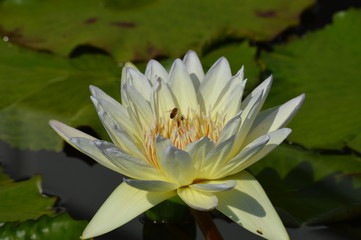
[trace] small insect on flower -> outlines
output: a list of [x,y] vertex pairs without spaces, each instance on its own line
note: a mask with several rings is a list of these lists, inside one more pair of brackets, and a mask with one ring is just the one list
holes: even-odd
[[184,117],[180,112],[178,108],[173,108],[170,112],[170,119],[172,119],[176,121],[177,122],[177,126],[179,127],[181,123],[182,120],[183,122],[184,118]]
[[170,112],[170,118],[173,119],[175,118],[178,113],[178,108],[173,108]]

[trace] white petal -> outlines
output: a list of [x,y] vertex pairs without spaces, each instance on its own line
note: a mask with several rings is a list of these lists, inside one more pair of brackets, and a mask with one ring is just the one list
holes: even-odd
[[164,80],[162,81],[168,81],[168,73],[160,63],[154,60],[150,60],[147,65],[145,72],[145,76],[149,79],[152,84],[153,84],[160,78]]
[[236,187],[228,191],[215,193],[219,199],[219,203],[216,208],[232,220],[253,233],[267,239],[274,240],[288,240],[289,238],[287,233],[278,215],[261,186],[255,178],[245,171],[243,171],[228,178],[237,181]]
[[169,84],[178,102],[178,106],[183,113],[187,113],[189,109],[197,109],[198,103],[196,93],[191,79],[181,60],[177,59],[173,64],[169,74]]
[[218,202],[218,198],[212,193],[200,191],[187,187],[183,188],[178,188],[177,193],[182,200],[189,206],[194,209],[202,211],[206,211],[214,209],[217,206]]
[[253,164],[259,160],[263,158],[269,153],[276,147],[284,141],[291,132],[291,129],[287,128],[283,128],[268,133],[267,135],[271,138],[270,139],[264,147],[257,153],[251,157],[243,167],[243,169],[244,169]]
[[212,111],[213,112],[221,112],[224,116],[225,120],[227,121],[233,117],[240,111],[241,101],[243,93],[244,88],[241,83],[238,84],[229,88],[226,93],[222,96],[221,101],[219,101]]
[[222,131],[218,140],[218,144],[226,140],[230,137],[236,134],[239,128],[241,123],[241,119],[240,118],[241,113],[240,111],[237,115],[227,122],[227,123],[222,130]]
[[304,100],[305,95],[303,94],[281,105],[264,111],[258,114],[254,122],[250,131],[249,136],[247,136],[247,141],[250,141],[258,136],[262,135],[269,132],[276,130],[287,125],[288,123],[293,117],[297,112],[301,106]]
[[103,124],[106,129],[108,134],[111,138],[114,144],[125,152],[143,160],[147,160],[146,159],[145,153],[141,150],[143,150],[143,146],[141,142],[137,142],[137,145],[134,141],[134,140],[131,135],[129,135],[126,131],[115,124],[113,119],[106,113],[102,111],[99,111],[98,114]]
[[202,104],[204,108],[202,112],[209,112],[206,110],[211,110],[217,100],[219,95],[222,91],[232,76],[230,67],[228,62],[223,56],[210,68],[201,84],[199,89],[201,97],[200,98],[203,102]]
[[144,99],[142,95],[135,89],[131,86],[127,85],[124,85],[124,88],[127,93],[127,97],[129,98],[129,106],[131,110],[134,113],[135,117],[130,119],[134,121],[137,119],[139,121],[142,128],[144,127],[148,127],[149,123],[153,122],[154,116],[153,112],[150,106],[150,103]]
[[[241,109],[245,109],[252,99],[253,98],[257,96],[261,91],[262,93],[262,97],[263,101],[264,103],[264,101],[268,95],[270,88],[272,84],[272,75],[265,80],[250,93],[244,100],[241,105]],[[262,104],[263,106],[263,102]]]
[[198,184],[193,184],[189,186],[191,188],[202,191],[211,192],[216,192],[229,190],[235,187],[236,183],[236,181],[232,180],[212,180],[208,181],[204,181]]
[[[48,122],[52,128],[67,142],[74,147],[83,153],[89,156],[104,166],[114,171],[122,173],[121,172],[111,161],[110,161],[100,152],[98,150],[93,144],[93,141],[97,139],[76,129],[66,125],[62,123],[55,120],[52,120]],[[83,144],[75,142],[72,141],[73,138],[80,138],[85,139],[85,140],[88,144],[83,145]]]
[[194,166],[196,170],[200,171],[203,167],[205,163],[206,156],[211,150],[214,146],[214,143],[207,137],[202,137],[201,139],[195,142],[193,142],[187,145],[185,151],[187,151],[190,155],[194,162]]
[[270,139],[270,135],[263,135],[252,142],[245,147],[240,153],[230,160],[221,168],[217,169],[218,170],[216,174],[214,174],[215,179],[216,178],[221,178],[239,172],[245,168],[245,166],[249,166],[250,159],[262,150],[263,147],[268,143]]
[[150,101],[150,99],[152,92],[152,85],[146,77],[141,73],[139,71],[132,68],[127,68],[126,72],[127,76],[127,83],[131,86],[135,88],[144,98],[145,100]]
[[214,178],[215,175],[218,171],[221,166],[227,161],[230,149],[231,149],[234,141],[234,136],[231,137],[225,141],[217,145],[207,154],[203,168],[202,167],[201,172],[197,177],[199,178],[210,179]]
[[121,85],[125,83],[127,83],[127,69],[131,68],[135,70],[139,70],[138,69],[134,64],[130,62],[126,62],[123,67],[122,69],[121,80]]
[[195,167],[194,169],[192,159],[186,151],[183,151],[173,146],[167,146],[164,151],[162,157],[159,161],[160,167],[162,171],[169,179],[169,181],[177,183],[182,186],[188,185],[194,180],[196,172]]
[[163,155],[164,151],[168,146],[172,146],[172,142],[167,138],[164,138],[159,135],[157,135],[156,138],[156,151],[157,159],[163,159]]
[[66,141],[70,144],[69,141],[70,138],[75,137],[79,137],[86,138],[91,140],[95,140],[97,139],[87,134],[69,126],[56,120],[50,120],[49,123],[50,126]]
[[140,190],[142,190],[152,192],[167,192],[172,191],[178,188],[180,186],[179,185],[174,183],[162,181],[154,180],[144,180],[128,179],[124,179],[125,182],[131,186]]
[[155,82],[154,89],[152,99],[152,108],[156,115],[160,117],[165,117],[169,116],[170,111],[176,107],[178,105],[174,98],[173,94],[171,90],[165,81],[161,79],[159,79]]
[[212,112],[222,112],[227,120],[228,120],[240,111],[241,102],[244,90],[243,75],[243,70],[244,68],[242,67],[237,74],[228,81],[226,85],[222,91],[219,95],[217,100],[212,110]]
[[142,213],[165,200],[177,195],[175,191],[162,193],[156,192],[150,192],[139,190],[130,186],[125,183],[123,183],[118,186],[103,204],[92,219],[83,232],[82,237],[84,239],[95,237],[111,231],[128,222]]
[[126,94],[124,92],[123,86],[124,84],[128,84],[127,73],[127,69],[131,68],[138,71],[137,67],[133,64],[127,61],[122,69],[121,80],[120,84],[121,88],[121,101],[124,106],[127,106],[128,102],[126,98]]
[[123,174],[129,177],[142,180],[165,180],[164,176],[159,172],[157,168],[146,162],[140,159],[134,157],[122,151],[114,145],[106,141],[96,140],[94,144],[104,156],[108,159],[121,170]]
[[244,145],[244,141],[247,136],[250,129],[254,120],[259,112],[264,102],[263,96],[264,96],[262,91],[258,92],[256,96],[252,98],[248,105],[247,106],[242,112],[240,118],[241,116],[241,125],[239,129],[238,128],[238,132],[235,136],[235,143],[232,148],[230,153],[230,157],[234,156],[239,153]]
[[183,62],[185,66],[187,71],[190,75],[191,79],[192,79],[195,90],[196,89],[197,91],[199,87],[204,78],[204,72],[200,61],[197,55],[194,51],[188,51],[184,57],[183,60]]
[[127,132],[130,134],[134,134],[135,132],[134,127],[129,118],[129,115],[127,109],[118,102],[105,93],[100,89],[94,86],[90,86],[90,90],[92,94],[91,100],[92,100],[94,105],[98,112],[102,110],[108,114],[109,115],[111,115],[117,125],[122,128]]

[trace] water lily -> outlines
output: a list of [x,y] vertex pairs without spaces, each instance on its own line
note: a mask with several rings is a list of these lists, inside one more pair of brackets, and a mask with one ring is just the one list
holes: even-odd
[[215,208],[243,227],[256,234],[268,239],[289,239],[288,235],[272,204],[258,182],[245,168],[261,159],[277,146],[290,134],[291,130],[284,127],[296,113],[303,101],[303,94],[279,106],[261,112],[261,108],[270,90],[272,76],[265,80],[242,101],[245,84],[243,66],[233,77],[228,61],[222,57],[205,74],[199,59],[195,52],[189,51],[182,60],[176,59],[168,73],[157,61],[150,60],[143,75],[133,64],[126,64],[123,69],[121,83],[121,104],[95,86],[90,87],[92,100],[103,124],[111,138],[113,143],[98,139],[55,120],[50,121],[50,125],[70,144],[103,165],[128,177],[114,191],[103,204],[84,231],[82,238],[94,237],[111,231],[165,200],[177,195],[190,207],[197,210],[208,211]]

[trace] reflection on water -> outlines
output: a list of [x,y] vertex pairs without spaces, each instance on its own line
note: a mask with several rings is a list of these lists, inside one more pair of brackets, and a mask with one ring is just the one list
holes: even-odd
[[[76,219],[90,219],[104,201],[122,180],[123,176],[99,165],[100,164],[91,165],[78,158],[68,157],[63,153],[44,151],[33,152],[31,151],[22,151],[15,149],[0,141],[0,162],[5,168],[5,172],[13,178],[17,180],[28,178],[36,174],[41,174],[43,177],[43,191],[47,194],[60,196],[59,206],[64,208],[68,211],[70,215]],[[307,227],[305,226],[297,229],[288,229],[291,239],[296,240],[348,240],[359,239],[355,236],[351,236],[333,229],[322,227]],[[141,240],[143,233],[143,225],[138,217],[112,232],[96,239],[103,240],[123,239],[130,240]],[[241,239],[254,240],[260,240],[263,239],[247,231],[233,223],[229,223],[220,219],[214,220],[225,240]],[[197,229],[197,239],[204,239],[199,229]]]

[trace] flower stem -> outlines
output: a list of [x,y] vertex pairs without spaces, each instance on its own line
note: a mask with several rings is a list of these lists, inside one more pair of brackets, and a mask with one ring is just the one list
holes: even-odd
[[194,218],[198,224],[206,240],[223,240],[223,239],[214,222],[210,214],[210,212],[206,211],[199,211],[191,208],[191,212]]

